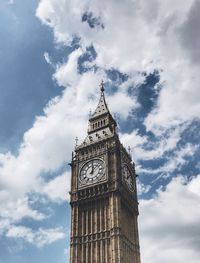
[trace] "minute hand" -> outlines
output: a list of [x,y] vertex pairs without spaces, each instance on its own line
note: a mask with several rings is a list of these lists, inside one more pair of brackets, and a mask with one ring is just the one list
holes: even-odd
[[94,172],[94,165],[92,160],[92,169],[90,174],[93,174]]

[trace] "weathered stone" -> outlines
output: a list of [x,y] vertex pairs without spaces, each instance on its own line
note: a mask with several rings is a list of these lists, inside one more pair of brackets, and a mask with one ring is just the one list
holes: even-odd
[[136,177],[134,165],[129,154],[120,142],[116,128],[116,123],[109,111],[104,96],[104,87],[102,82],[100,100],[96,110],[89,120],[88,136],[81,145],[76,147],[75,152],[72,156],[72,160],[71,165],[72,169],[71,190],[71,222],[70,263],[140,263],[140,253],[137,218],[138,216],[138,206],[136,184]]

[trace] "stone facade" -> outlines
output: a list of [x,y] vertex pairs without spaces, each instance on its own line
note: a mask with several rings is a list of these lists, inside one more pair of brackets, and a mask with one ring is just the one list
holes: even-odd
[[109,111],[104,96],[104,87],[101,83],[101,94],[98,106],[94,113],[89,120],[88,136],[81,145],[77,146],[72,156],[71,169],[72,167],[71,190],[71,229],[70,252],[70,263],[140,263],[140,255],[138,229],[137,216],[138,218],[138,207],[136,183],[136,176],[134,166],[130,156],[120,142],[116,129],[116,123]]

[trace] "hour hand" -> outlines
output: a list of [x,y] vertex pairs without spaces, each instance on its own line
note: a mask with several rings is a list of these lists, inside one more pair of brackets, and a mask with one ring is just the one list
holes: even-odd
[[92,168],[90,174],[93,174],[94,170],[94,166],[92,161]]

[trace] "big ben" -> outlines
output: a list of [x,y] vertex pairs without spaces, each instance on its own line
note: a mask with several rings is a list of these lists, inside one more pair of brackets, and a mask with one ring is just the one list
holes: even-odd
[[140,263],[140,254],[138,228],[138,206],[135,167],[130,155],[120,142],[117,130],[117,125],[109,110],[105,99],[103,82],[100,86],[100,98],[96,109],[89,119],[87,136],[83,142],[75,148],[72,158],[71,167],[72,171],[71,182],[71,189],[70,193],[71,197],[71,225],[70,248],[70,263]]

